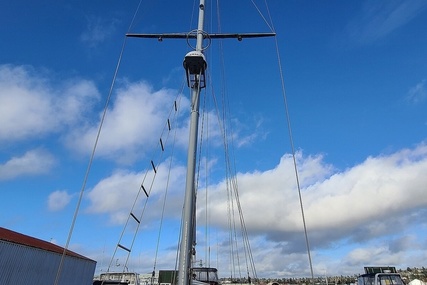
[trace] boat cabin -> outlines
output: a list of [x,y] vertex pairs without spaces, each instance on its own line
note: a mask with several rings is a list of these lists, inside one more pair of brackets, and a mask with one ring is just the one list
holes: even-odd
[[219,280],[217,270],[216,268],[206,267],[193,267],[192,270],[193,284],[196,283],[194,280],[204,283],[204,284],[217,285],[219,284]]
[[357,285],[405,285],[404,281],[402,280],[401,276],[394,267],[365,267],[365,274],[359,276],[357,280]]
[[139,278],[139,274],[132,272],[107,272],[109,273],[104,273],[100,274],[99,280],[94,280],[93,285],[125,285],[140,285]]

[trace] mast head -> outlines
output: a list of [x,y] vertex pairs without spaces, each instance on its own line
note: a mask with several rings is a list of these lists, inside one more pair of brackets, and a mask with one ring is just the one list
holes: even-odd
[[205,83],[205,71],[207,67],[207,63],[204,54],[200,51],[192,51],[187,53],[185,57],[183,62],[183,66],[186,71],[188,85],[190,88],[192,84],[198,83],[200,88],[204,88],[206,84]]

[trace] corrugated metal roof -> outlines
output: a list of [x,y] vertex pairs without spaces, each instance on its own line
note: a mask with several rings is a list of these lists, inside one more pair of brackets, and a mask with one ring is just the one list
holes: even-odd
[[[62,254],[64,250],[64,248],[49,242],[45,241],[29,236],[25,235],[0,227],[0,240],[8,241],[11,242],[24,245],[41,249],[57,253]],[[66,255],[84,259],[92,260],[88,258],[67,249]]]

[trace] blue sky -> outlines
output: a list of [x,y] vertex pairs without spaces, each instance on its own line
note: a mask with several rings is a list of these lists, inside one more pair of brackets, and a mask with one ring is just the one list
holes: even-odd
[[[292,127],[315,275],[358,274],[366,265],[390,265],[400,268],[425,266],[427,242],[426,225],[427,146],[425,142],[427,134],[427,1],[294,1],[272,0],[268,2],[277,36]],[[123,42],[138,2],[104,1],[40,1],[36,3],[19,0],[0,3],[0,158],[0,226],[62,245],[65,244],[99,122]],[[218,97],[221,91],[218,55],[224,55],[237,175],[242,205],[259,277],[289,277],[309,275],[284,108],[274,38],[223,42],[224,54],[219,52],[215,43],[207,52],[210,79]],[[158,142],[173,102],[181,91],[184,75],[181,62],[189,50],[185,41],[128,39],[125,48],[101,137],[70,245],[71,249],[98,261],[97,273],[105,269],[123,227],[123,223],[151,159],[156,159],[160,170],[168,169],[170,153],[159,158]],[[174,247],[183,190],[187,139],[188,90],[184,90],[176,127],[176,159],[172,162],[167,222],[159,269],[173,268],[175,254],[169,249]],[[143,1],[130,31],[138,33],[186,32],[195,28],[195,19],[191,21],[192,1]],[[221,31],[226,32],[270,32],[250,1],[235,3],[221,3]],[[148,212],[141,241],[137,246],[131,268],[150,273],[160,205],[159,193],[153,192],[154,207]],[[219,193],[225,186],[219,144],[220,134],[216,125],[209,134],[209,141],[214,148],[209,157],[202,157],[213,178],[202,178],[212,193]],[[214,194],[210,218],[217,231],[215,239],[220,243],[226,227],[225,215],[226,197]],[[208,31],[218,32],[217,21],[208,14]],[[208,107],[209,118],[215,119],[215,107]],[[156,179],[164,183],[167,172],[161,172]],[[265,15],[263,3],[257,3]]]

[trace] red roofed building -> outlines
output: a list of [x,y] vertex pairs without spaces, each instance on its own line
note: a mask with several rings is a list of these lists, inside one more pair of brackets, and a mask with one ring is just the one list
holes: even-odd
[[[56,279],[64,250],[64,248],[54,244],[0,227],[0,284],[5,285],[27,284],[38,285],[54,284]],[[58,284],[65,285],[91,285],[96,265],[96,261],[92,260],[74,252],[67,250],[62,263]]]

